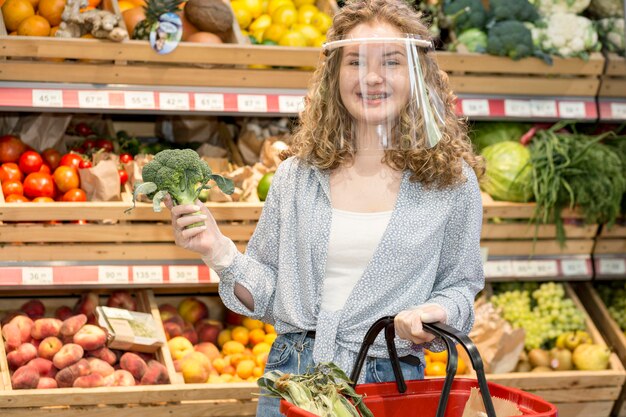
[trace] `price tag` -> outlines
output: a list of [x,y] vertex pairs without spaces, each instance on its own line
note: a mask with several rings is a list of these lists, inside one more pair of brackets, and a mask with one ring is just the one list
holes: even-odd
[[32,103],[33,107],[55,107],[62,108],[64,104],[63,101],[63,92],[60,90],[46,90],[32,89]]
[[129,281],[128,267],[124,266],[98,266],[98,282],[104,284],[127,284]]
[[563,276],[585,276],[589,275],[587,261],[584,259],[566,259],[561,261],[561,266]]
[[559,110],[559,114],[561,118],[586,118],[586,112],[585,103],[583,102],[564,101],[558,103]]
[[536,276],[536,267],[532,261],[512,261],[513,273],[514,277],[532,277]]
[[517,117],[527,117],[531,115],[531,105],[529,101],[523,100],[505,99],[504,101],[505,107],[504,111],[506,116]]
[[601,258],[599,261],[599,271],[601,275],[622,275],[626,274],[626,260],[622,259],[612,259]]
[[611,111],[612,117],[613,119],[626,120],[626,103],[618,103],[615,102],[611,103]]
[[241,95],[241,94],[237,96],[238,110],[240,112],[267,112],[267,100],[265,95]]
[[198,283],[199,279],[199,274],[197,266],[169,266],[169,283]]
[[224,111],[225,106],[224,103],[224,94],[215,94],[197,93],[194,95],[195,103],[195,110],[204,111]]
[[53,285],[53,268],[49,267],[23,267],[22,270],[22,285],[31,285],[35,286],[44,285]]
[[555,277],[559,275],[558,270],[558,264],[556,260],[537,260],[532,262],[534,268],[535,276],[540,277]]
[[156,109],[154,93],[150,91],[126,91],[124,93],[125,107],[128,109]]
[[490,278],[509,277],[513,276],[512,265],[510,261],[489,261],[484,265],[484,270],[486,277]]
[[481,245],[480,249],[481,253],[481,257],[483,265],[483,266],[488,262],[488,258],[489,248],[487,247],[482,247]]
[[489,116],[490,114],[489,101],[486,99],[462,99],[462,103],[461,101],[463,115],[468,116]]
[[279,109],[280,113],[285,113],[296,114],[304,110],[305,104],[303,96],[278,96],[279,104]]
[[107,91],[78,91],[78,103],[80,108],[109,108],[109,95]]
[[159,93],[159,97],[160,107],[161,110],[189,110],[190,108],[189,95],[186,93]]
[[555,118],[558,116],[557,112],[557,108],[556,101],[552,100],[530,100],[530,106],[531,116],[536,117]]
[[161,266],[133,266],[132,271],[132,277],[133,283],[144,284],[159,284],[163,282],[163,271]]

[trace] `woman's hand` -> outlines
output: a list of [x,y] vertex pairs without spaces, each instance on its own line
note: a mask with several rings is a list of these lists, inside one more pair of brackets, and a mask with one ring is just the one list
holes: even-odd
[[396,315],[394,322],[395,330],[397,336],[402,339],[408,340],[416,344],[421,344],[433,341],[436,336],[423,330],[422,323],[446,322],[447,318],[447,313],[440,305],[431,303],[432,304],[424,304],[414,308],[402,311]]

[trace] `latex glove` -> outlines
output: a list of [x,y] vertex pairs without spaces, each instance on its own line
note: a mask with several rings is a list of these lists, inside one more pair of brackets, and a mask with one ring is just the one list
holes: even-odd
[[429,304],[423,304],[414,308],[409,309],[402,311],[396,315],[394,322],[395,330],[397,336],[402,339],[408,340],[416,344],[421,344],[433,341],[436,336],[423,330],[422,323],[430,323],[441,322],[445,323],[447,320],[447,312],[438,304],[431,303]]
[[[163,201],[171,212],[172,225],[174,230],[175,244],[181,247],[201,254],[203,260],[206,264],[217,272],[231,265],[234,258],[237,252],[237,249],[233,242],[222,234],[214,218],[204,204],[197,200],[195,205],[181,205],[173,206],[170,196],[167,196]],[[185,227],[191,224],[203,221],[204,225],[187,229]]]

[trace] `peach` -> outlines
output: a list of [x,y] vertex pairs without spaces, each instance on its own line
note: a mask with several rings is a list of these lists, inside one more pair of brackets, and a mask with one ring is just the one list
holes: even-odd
[[163,321],[165,323],[174,323],[178,325],[181,329],[184,328],[186,323],[180,315],[176,313],[177,314],[172,315]]
[[93,373],[88,375],[79,377],[75,379],[73,383],[73,387],[88,388],[98,387],[105,386],[106,382],[104,377],[97,373]]
[[215,344],[217,343],[217,339],[220,332],[223,328],[223,324],[219,321],[215,320],[205,319],[198,322],[195,326],[198,336],[198,342],[209,342]]
[[79,361],[83,357],[84,351],[80,345],[71,343],[65,345],[54,355],[53,359],[53,363],[56,368],[61,369],[65,368]]
[[175,337],[180,336],[184,333],[180,325],[174,322],[164,322],[163,326],[167,340],[171,339]]
[[68,318],[63,321],[60,330],[60,334],[63,336],[72,336],[78,332],[87,322],[87,316],[83,314],[77,314],[79,315],[74,315]]
[[99,374],[103,377],[106,377],[114,373],[114,368],[108,363],[100,359],[93,357],[91,357],[86,360],[89,362],[90,368],[92,374],[94,373]]
[[[206,367],[199,361],[198,362],[197,358],[190,357],[183,360],[182,368],[182,372],[185,383],[203,383],[207,382],[209,374]],[[208,358],[198,352],[194,352],[198,355],[203,358],[208,364]],[[190,355],[195,355],[193,353]]]
[[132,311],[136,311],[136,302],[132,296],[128,291],[121,290],[117,290],[112,292],[108,299],[107,304],[108,307],[120,308]]
[[102,360],[112,366],[117,362],[117,356],[112,350],[107,347],[102,347],[95,350],[87,351],[86,354],[87,357],[94,357]]
[[85,359],[80,359],[79,361],[69,366],[62,369],[56,374],[55,379],[59,387],[72,387],[76,379],[80,377],[89,375],[91,372],[89,362]]
[[34,299],[27,302],[22,305],[20,309],[31,319],[35,319],[43,317],[45,314],[45,307],[43,303],[39,300]]
[[26,365],[19,368],[15,371],[11,377],[11,382],[13,389],[28,389],[37,388],[40,378],[38,370],[34,367]]
[[47,359],[41,358],[36,358],[27,363],[29,364],[27,365],[35,367],[38,371],[41,378],[42,377],[54,378],[58,371],[56,367],[54,367],[52,361]]
[[59,335],[60,330],[62,322],[60,320],[53,318],[41,318],[34,321],[34,324],[31,332],[31,336],[35,339],[39,339],[40,340],[51,336],[55,337]]
[[128,371],[132,374],[135,379],[139,381],[143,376],[147,369],[147,365],[145,361],[135,353],[127,352],[120,357],[120,363],[121,369]]
[[72,309],[68,306],[59,306],[55,311],[55,318],[56,318],[63,321],[72,316],[73,314]]
[[40,377],[38,384],[36,388],[39,389],[49,389],[58,388],[58,385],[55,379],[50,377]]
[[30,340],[32,335],[32,331],[34,327],[34,323],[32,319],[27,316],[23,315],[19,315],[12,318],[9,324],[15,324],[19,328],[20,332],[21,342],[24,343]]
[[206,304],[200,300],[194,297],[188,297],[181,301],[178,306],[178,312],[181,317],[187,322],[192,324],[198,321],[209,317],[209,310]]
[[169,378],[166,367],[162,364],[156,360],[152,360],[148,362],[148,368],[141,380],[141,385],[158,385],[165,384],[169,383]]
[[49,359],[52,360],[55,354],[62,348],[63,344],[59,338],[50,336],[46,338],[41,341],[37,349],[39,358]]
[[16,324],[12,323],[8,323],[2,327],[2,335],[6,343],[6,350],[10,352],[18,348],[22,343],[21,337],[21,333],[19,328]]
[[89,324],[85,324],[75,335],[74,333],[73,342],[81,346],[86,350],[94,350],[102,347],[105,345],[107,338],[105,331],[101,328],[97,326]]
[[16,369],[25,365],[32,360],[37,357],[37,349],[32,344],[28,343],[24,343],[15,350],[7,354],[7,361],[10,369]]
[[24,312],[17,310],[10,310],[5,313],[5,314],[0,322],[1,325],[3,326],[7,324],[14,318],[17,316],[27,316]]
[[92,292],[90,292],[82,295],[78,302],[76,304],[73,309],[74,314],[85,314],[89,318],[90,316],[94,316],[96,308],[99,304],[99,298],[97,294]]
[[112,386],[132,386],[136,385],[135,379],[131,373],[125,370],[119,369],[121,370],[115,370],[115,372],[107,378],[112,378]]
[[171,304],[167,303],[160,305],[158,308],[163,320],[163,316],[165,313],[169,313],[168,316],[178,314],[178,311],[176,307]]
[[194,346],[194,350],[203,354],[211,360],[211,362],[216,358],[220,357],[220,352],[216,345],[210,342],[204,342],[198,344]]
[[186,355],[194,350],[192,343],[187,339],[181,336],[172,338],[168,341],[168,345],[172,358],[175,360],[184,358]]
[[198,336],[196,331],[193,326],[193,325],[187,323],[183,329],[182,335],[181,336],[186,338],[190,341],[192,345],[194,345],[198,343]]

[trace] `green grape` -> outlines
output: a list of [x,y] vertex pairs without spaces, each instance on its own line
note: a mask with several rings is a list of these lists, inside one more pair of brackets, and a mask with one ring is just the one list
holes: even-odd
[[626,284],[623,282],[614,281],[614,282],[598,284],[595,286],[601,299],[607,306],[608,312],[622,330],[626,330]]

